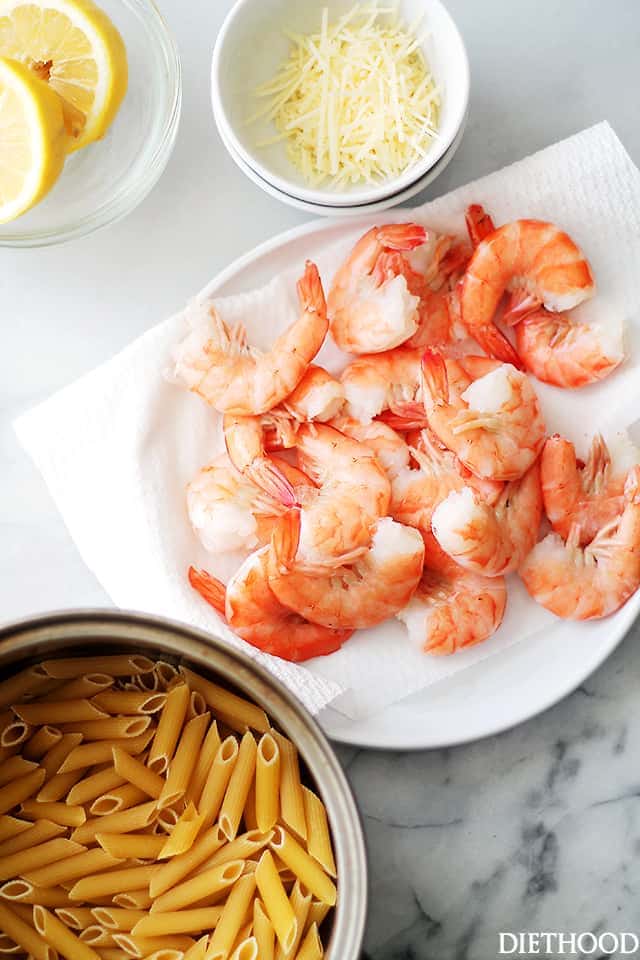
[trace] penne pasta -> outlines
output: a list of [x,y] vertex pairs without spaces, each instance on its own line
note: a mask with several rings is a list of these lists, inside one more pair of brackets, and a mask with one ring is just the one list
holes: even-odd
[[[139,736],[114,740],[95,741],[75,747],[69,754],[60,768],[60,772],[67,772],[112,761],[112,752],[114,747],[119,747],[124,751],[133,755],[141,753],[149,743],[153,735],[153,730],[147,730]],[[80,736],[77,734],[70,734],[70,736]]]
[[0,887],[0,898],[18,903],[31,904],[41,904],[48,907],[58,907],[70,904],[67,892],[62,888],[40,888],[22,879],[8,881]]
[[319,936],[317,924],[313,923],[305,935],[303,942],[297,955],[296,960],[322,960],[324,950]]
[[27,703],[14,706],[13,710],[22,721],[33,725],[38,724],[52,725],[68,723],[76,721],[89,721],[108,717],[105,713],[87,699],[59,701],[40,701]]
[[69,892],[70,900],[76,900],[94,902],[96,898],[101,898],[130,891],[146,888],[158,867],[153,865],[151,866],[139,866],[113,870],[104,873],[91,876],[86,876],[76,882]]
[[128,809],[148,799],[148,795],[137,787],[129,783],[126,783],[121,786],[96,798],[90,806],[90,813],[96,816],[102,816]]
[[65,682],[58,686],[55,690],[55,700],[60,701],[72,699],[91,699],[98,694],[111,687],[114,682],[114,678],[108,674],[93,672],[95,673],[88,673]]
[[166,701],[166,694],[160,692],[108,690],[93,697],[92,703],[108,713],[129,715],[133,714],[150,715],[154,714],[162,709]]
[[157,897],[176,885],[217,851],[224,844],[224,837],[217,826],[201,835],[196,847],[171,859],[168,863],[160,865],[150,884],[150,892],[152,897]]
[[55,960],[56,955],[52,945],[50,945],[34,927],[27,923],[4,901],[0,901],[0,929],[28,954],[38,960]]
[[220,810],[219,817],[220,827],[228,840],[233,840],[237,832],[251,784],[255,774],[257,745],[251,732],[247,731],[242,738],[237,758]]
[[299,881],[296,881],[289,896],[289,901],[296,917],[297,925],[296,935],[288,951],[284,951],[281,944],[278,944],[276,952],[276,960],[293,960],[297,953],[306,926],[311,900],[311,894],[301,885]]
[[121,859],[130,859],[153,860],[157,859],[166,841],[163,836],[154,836],[147,834],[108,834],[97,833],[95,838],[101,848],[114,857]]
[[194,943],[193,939],[185,935],[139,937],[124,933],[116,933],[113,938],[116,944],[123,949],[131,956],[138,958],[147,957],[159,951],[169,950],[183,952],[189,949]]
[[52,913],[41,905],[36,905],[33,909],[33,918],[36,929],[40,935],[46,942],[63,956],[75,960],[101,960],[92,948],[85,944]]
[[0,813],[4,814],[32,796],[41,786],[46,776],[45,772],[41,767],[37,769],[18,777],[14,780],[0,787]]
[[14,719],[10,723],[5,726],[0,734],[0,746],[4,748],[12,748],[18,746],[27,740],[31,734],[31,728],[25,721]]
[[0,858],[14,854],[38,845],[61,835],[64,831],[64,826],[44,819],[35,822],[27,829],[0,843]]
[[274,737],[269,733],[265,733],[260,739],[257,750],[256,763],[255,794],[255,802],[256,822],[258,829],[264,833],[272,829],[278,819],[280,804],[279,797],[280,793],[281,763],[279,746]]
[[63,735],[61,730],[50,725],[44,725],[33,735],[25,745],[22,751],[22,758],[33,761],[42,759],[47,752],[61,740]]
[[127,781],[119,772],[112,768],[106,768],[81,779],[69,792],[67,799],[69,803],[82,805],[89,804],[95,799],[111,790],[123,785]]
[[116,945],[114,939],[113,934],[97,924],[93,923],[83,929],[79,935],[81,941],[93,947],[112,947]]
[[164,913],[144,914],[136,923],[132,930],[135,937],[161,936],[177,934],[193,934],[214,929],[220,920],[224,908],[219,906],[182,910]]
[[17,755],[10,758],[0,765],[0,787],[13,780],[37,769],[38,765],[31,761],[27,760],[22,756]]
[[106,674],[113,677],[133,675],[151,672],[155,666],[148,658],[138,655],[115,655],[113,656],[105,656],[59,659],[44,661],[40,666],[47,676],[57,679],[72,679],[90,673],[97,673]]
[[217,721],[213,719],[203,741],[186,794],[186,800],[194,802],[197,807],[209,772],[221,743],[221,739],[218,730]]
[[[117,947],[106,948],[104,947],[97,947],[96,951],[102,960],[128,960],[128,956],[124,951]],[[179,955],[176,957],[163,958],[163,960],[181,960]]]
[[208,941],[208,935],[203,935],[183,956],[183,960],[204,960],[206,953]]
[[151,801],[122,811],[91,819],[81,826],[75,829],[71,835],[72,839],[80,843],[93,842],[97,833],[128,833],[140,830],[150,825],[157,813],[155,802]]
[[166,912],[179,910],[205,898],[222,891],[233,885],[241,876],[244,865],[243,861],[235,860],[212,868],[172,888],[155,899],[151,907],[151,912]]
[[155,773],[138,760],[116,746],[112,752],[114,767],[117,773],[130,783],[143,791],[148,796],[156,799],[160,796],[165,782],[162,777]]
[[77,827],[86,822],[86,814],[83,807],[56,802],[43,802],[33,799],[22,801],[19,808],[20,815],[29,820],[47,819],[62,826]]
[[250,785],[249,789],[243,810],[242,819],[245,829],[250,830],[257,829],[256,802],[255,775]]
[[330,909],[331,909],[329,905],[318,900],[312,899],[309,910],[305,933],[314,922],[319,929],[321,926]]
[[238,743],[235,737],[229,736],[221,744],[211,767],[198,804],[198,812],[204,816],[204,825],[210,825],[216,820],[237,760],[239,751]]
[[158,812],[157,817],[157,822],[160,828],[167,834],[171,834],[177,823],[180,815],[175,808],[168,808]]
[[8,839],[32,827],[32,823],[12,816],[5,815],[0,816],[0,842]]
[[275,932],[261,900],[256,897],[253,907],[253,934],[256,940],[258,947],[258,957],[262,960],[274,960],[275,954]]
[[50,780],[59,772],[62,765],[69,755],[82,741],[82,734],[64,734],[56,744],[50,748],[40,761],[40,767],[45,770],[45,782]]
[[148,915],[145,910],[126,909],[108,906],[91,908],[91,913],[94,919],[102,926],[109,930],[118,931],[131,932],[136,923]]
[[90,909],[77,906],[65,906],[54,910],[55,915],[68,927],[73,930],[81,931],[86,927],[91,925],[94,919]]
[[214,931],[210,939],[207,951],[207,960],[226,960],[234,945],[244,921],[245,916],[255,893],[256,885],[255,875],[248,875],[240,878],[234,885],[225,903]]
[[307,831],[307,851],[320,865],[326,873],[335,878],[337,874],[325,807],[319,797],[305,786],[302,787]]
[[136,716],[130,717],[118,716],[97,720],[67,723],[61,723],[62,731],[82,734],[84,742],[98,740],[116,740],[139,736],[145,732],[149,726],[151,721],[149,716]]
[[234,950],[229,960],[259,960],[258,945],[255,937],[248,937],[242,940]]
[[0,682],[0,710],[14,704],[19,703],[25,696],[37,694],[48,686],[50,681],[42,663],[28,668]]
[[0,954],[11,954],[18,953],[22,950],[20,946],[6,934],[0,932]]
[[160,719],[151,748],[147,764],[154,773],[161,774],[166,771],[173,756],[183,725],[189,701],[190,693],[189,687],[185,684],[180,684],[172,689],[168,694],[160,715]]
[[55,774],[50,780],[46,781],[36,795],[36,800],[42,802],[55,802],[68,797],[69,790],[85,775],[85,770],[81,769],[70,773]]
[[162,791],[158,800],[158,805],[161,810],[168,807],[184,797],[186,791],[197,760],[197,756],[211,716],[207,713],[195,716],[184,726],[174,754],[169,763],[168,774]]
[[187,716],[191,719],[199,715],[204,715],[207,711],[207,705],[202,695],[199,691],[192,691],[190,695],[189,704],[187,712]]
[[298,754],[294,744],[276,731],[271,732],[278,745],[281,758],[280,803],[280,815],[285,824],[301,838],[306,839],[307,835],[302,788],[300,777]]
[[154,668],[154,673],[158,680],[165,688],[181,677],[176,667],[172,664],[165,661],[157,661]]
[[274,832],[274,836],[270,843],[271,847],[285,864],[310,891],[319,900],[333,906],[336,901],[336,886],[320,866],[284,828],[277,826]]
[[258,706],[195,673],[182,665],[179,672],[189,685],[191,689],[200,692],[212,712],[232,729],[242,733],[249,729],[253,729],[263,733],[269,731],[269,721],[265,712]]
[[250,860],[255,858],[269,843],[273,837],[273,831],[263,834],[256,830],[251,830],[237,837],[232,841],[225,844],[208,859],[206,866],[214,866],[232,859]]
[[95,848],[88,850],[82,850],[57,862],[49,862],[49,864],[38,869],[26,869],[22,871],[24,878],[35,886],[46,887],[53,887],[68,883],[86,875],[103,871],[119,865],[121,861],[111,856],[101,849]]
[[256,871],[256,881],[260,896],[279,943],[285,952],[290,949],[297,935],[297,921],[270,852],[266,850],[261,856]]
[[[65,859],[85,850],[81,845],[62,837],[58,837],[28,849],[0,858],[0,880],[6,880],[19,875],[24,875],[27,880],[29,873],[55,861]],[[53,884],[45,883],[38,885],[49,886]]]
[[113,903],[120,907],[128,909],[137,909],[144,910],[149,908],[152,902],[152,899],[147,888],[141,888],[141,889],[113,895]]
[[164,845],[159,855],[160,859],[171,857],[185,853],[191,848],[204,822],[204,817],[198,814],[194,804],[190,803],[180,817]]

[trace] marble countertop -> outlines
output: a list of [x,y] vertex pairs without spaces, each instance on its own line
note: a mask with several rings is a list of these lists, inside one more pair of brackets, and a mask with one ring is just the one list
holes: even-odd
[[[637,765],[640,752],[640,653],[637,628],[602,668],[572,696],[542,716],[504,735],[455,749],[406,755],[339,748],[362,810],[370,851],[372,896],[366,946],[373,960],[495,960],[499,931],[640,931],[640,776]],[[233,258],[306,217],[265,196],[236,169],[218,139],[209,111],[208,70],[213,39],[231,0],[185,5],[176,0],[159,0],[182,52],[184,72],[184,109],[177,146],[159,186],[127,220],[92,237],[57,248],[0,253],[2,348],[0,360],[0,615],[2,621],[53,608],[107,605],[109,600],[77,554],[36,471],[16,444],[10,425],[16,415],[101,362],[181,304]],[[471,114],[464,140],[450,167],[416,202],[438,195],[600,120],[608,119],[637,163],[640,159],[640,127],[637,122],[638,52],[640,44],[640,5],[624,0],[522,0],[518,2],[451,0],[447,3],[466,37],[472,68]]]

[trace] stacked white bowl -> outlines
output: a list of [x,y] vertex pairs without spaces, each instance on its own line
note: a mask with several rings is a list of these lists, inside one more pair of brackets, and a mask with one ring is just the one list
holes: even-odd
[[336,216],[355,216],[391,207],[412,197],[435,179],[451,160],[462,138],[467,115],[469,94],[469,64],[463,40],[451,16],[439,0],[398,0],[398,11],[404,23],[411,24],[421,20],[422,48],[442,97],[438,133],[426,155],[400,175],[375,184],[354,184],[337,189],[329,185],[311,188],[288,158],[283,140],[261,148],[258,143],[273,136],[275,129],[269,119],[248,124],[247,119],[256,109],[255,89],[272,78],[289,52],[290,43],[284,30],[302,34],[318,32],[322,7],[328,7],[331,22],[353,7],[353,0],[237,0],[222,26],[213,52],[211,82],[213,112],[221,139],[239,168],[264,191],[290,205],[314,214]]

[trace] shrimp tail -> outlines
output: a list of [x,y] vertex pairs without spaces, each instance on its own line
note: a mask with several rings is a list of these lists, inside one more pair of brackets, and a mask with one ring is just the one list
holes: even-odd
[[245,472],[252,481],[271,498],[289,509],[299,505],[293,486],[277,466],[268,459],[262,457],[254,459]]
[[503,322],[511,327],[516,325],[527,317],[538,312],[542,305],[540,300],[527,291],[525,288],[511,291],[507,305],[502,316]]
[[188,577],[191,587],[198,592],[203,599],[218,612],[225,617],[226,588],[224,584],[212,576],[204,570],[198,570],[194,566],[190,566],[188,572]]
[[322,315],[326,313],[326,306],[325,297],[318,269],[316,265],[308,259],[305,264],[305,269],[304,273],[297,283],[297,289],[300,302],[303,309],[308,312],[314,312]]
[[300,536],[301,523],[300,510],[292,509],[282,516],[276,525],[271,537],[271,545],[275,561],[280,571],[290,570],[293,566],[298,549]]
[[414,222],[388,225],[383,226],[377,231],[376,238],[382,246],[391,250],[401,251],[411,250],[425,243],[427,239],[427,232],[423,226]]
[[481,327],[469,326],[469,333],[489,356],[502,362],[512,364],[516,369],[523,370],[524,366],[516,350],[508,339],[492,322]]
[[382,413],[377,419],[382,421],[388,426],[400,433],[406,433],[413,430],[420,430],[428,426],[428,421],[423,404],[418,401],[394,401],[391,409]]
[[422,381],[423,389],[431,398],[434,404],[440,405],[449,402],[449,388],[446,363],[442,354],[438,350],[427,349],[423,355],[421,367],[422,371]]
[[625,482],[624,493],[626,502],[636,505],[640,504],[640,465],[636,465],[630,469]]
[[491,217],[480,204],[472,204],[467,209],[465,213],[465,221],[469,238],[474,247],[475,247],[491,233],[495,230],[495,225]]

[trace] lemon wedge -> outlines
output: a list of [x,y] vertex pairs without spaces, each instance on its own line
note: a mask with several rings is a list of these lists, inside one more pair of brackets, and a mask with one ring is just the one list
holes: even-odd
[[126,50],[121,36],[107,15],[90,0],[0,0],[0,55],[21,61],[61,97],[68,138],[68,150],[76,150],[102,137],[115,116],[126,92],[128,79]]
[[0,58],[0,224],[14,219],[34,205],[47,193],[57,180],[65,161],[67,140],[61,102],[56,93],[22,64],[7,58]]

